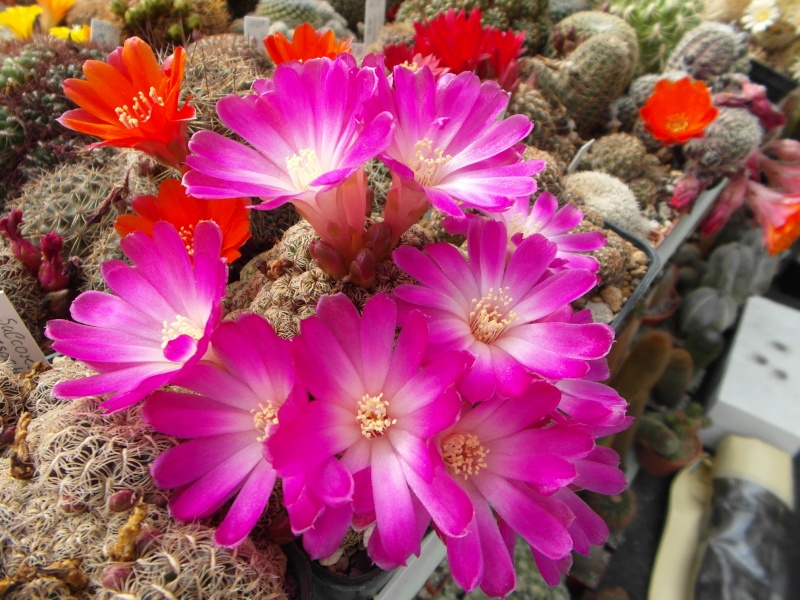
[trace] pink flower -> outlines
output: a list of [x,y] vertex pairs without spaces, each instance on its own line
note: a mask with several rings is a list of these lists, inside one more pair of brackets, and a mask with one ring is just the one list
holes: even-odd
[[[548,192],[542,192],[532,205],[528,196],[518,198],[510,208],[501,212],[484,212],[491,220],[502,221],[506,226],[509,239],[509,253],[513,252],[522,240],[538,232],[557,245],[556,257],[550,267],[554,272],[569,268],[582,268],[597,272],[599,265],[594,257],[579,254],[582,252],[589,252],[605,245],[606,239],[602,232],[568,233],[582,222],[584,215],[578,207],[568,204],[559,209],[557,198]],[[449,233],[465,235],[468,231],[471,221],[482,217],[472,214],[467,214],[465,219],[447,218],[443,220],[442,225]]]
[[372,560],[386,569],[403,564],[411,554],[419,552],[422,536],[431,517],[439,529],[454,537],[462,534],[473,513],[467,498],[451,480],[435,473],[427,441],[456,420],[462,403],[453,385],[471,363],[471,357],[466,352],[445,352],[427,364],[423,362],[429,340],[424,315],[412,311],[395,341],[397,318],[395,303],[385,295],[375,295],[366,304],[361,317],[348,297],[340,294],[320,298],[316,316],[301,321],[301,335],[293,339],[292,350],[298,377],[315,399],[291,406],[294,418],[283,419],[268,443],[275,467],[289,489],[286,502],[294,531],[305,532],[304,546],[315,559],[334,553],[350,524],[359,529],[376,524],[367,547]]
[[[800,193],[800,141],[789,139],[783,139],[771,142],[758,155],[758,165],[766,175],[772,188],[792,194]],[[774,155],[774,159],[769,155]]]
[[[392,254],[395,263],[418,281],[420,285],[401,285],[393,291],[409,307],[421,310],[428,316],[432,342],[429,347],[429,355],[434,356],[446,350],[467,350],[475,356],[475,363],[460,384],[460,392],[473,403],[497,396],[504,398],[517,396],[527,388],[534,375],[550,379],[580,379],[589,372],[592,361],[606,355],[613,341],[613,329],[603,324],[571,322],[569,304],[593,288],[597,280],[595,273],[582,269],[569,269],[553,274],[547,269],[556,256],[557,246],[538,233],[522,240],[506,265],[507,233],[503,223],[491,221],[485,223],[475,222],[468,232],[469,263],[453,245],[431,244],[422,251],[409,247],[400,247]],[[556,312],[559,320],[549,320]]]
[[306,393],[294,381],[294,369],[289,353],[289,342],[278,337],[266,320],[257,315],[246,315],[233,322],[222,323],[211,336],[211,343],[221,364],[202,361],[184,369],[170,381],[198,394],[191,394],[168,391],[155,391],[145,402],[143,416],[157,431],[190,440],[168,450],[152,464],[152,476],[159,487],[177,489],[170,499],[170,512],[179,519],[190,520],[210,516],[231,498],[235,499],[215,534],[216,544],[235,547],[248,535],[266,507],[277,475],[265,453],[265,441],[276,428],[281,407],[288,397]]
[[189,144],[192,153],[185,163],[192,169],[183,177],[189,195],[201,198],[259,197],[264,202],[254,208],[271,209],[292,201],[302,214],[316,212],[315,198],[317,193],[331,188],[343,182],[388,145],[392,132],[392,115],[382,110],[369,117],[365,113],[364,103],[374,94],[375,78],[374,69],[358,69],[352,55],[340,54],[333,60],[326,58],[284,63],[278,66],[272,79],[257,80],[252,86],[256,94],[241,98],[232,94],[218,102],[217,111],[221,121],[250,145],[245,145],[209,131],[196,132]]
[[490,596],[503,597],[516,587],[513,559],[513,542],[517,533],[528,543],[546,581],[553,586],[570,565],[572,549],[588,554],[589,544],[601,544],[609,534],[605,524],[567,487],[583,481],[595,487],[617,493],[625,488],[625,479],[616,467],[608,464],[609,457],[606,448],[597,453],[592,435],[584,430],[554,423],[548,416],[558,407],[560,394],[556,388],[544,382],[535,382],[518,397],[502,400],[494,399],[466,409],[457,423],[436,437],[437,448],[447,472],[468,495],[476,513],[464,536],[454,537],[442,534],[447,546],[448,560],[456,583],[467,591],[479,587]]
[[[387,212],[406,217],[404,222],[390,222],[394,235],[399,235],[415,221],[428,205],[418,207],[420,196],[442,212],[459,217],[463,214],[459,204],[486,210],[502,210],[511,205],[516,197],[530,195],[536,187],[531,176],[545,167],[543,161],[520,161],[524,145],[518,143],[532,128],[531,120],[521,115],[513,115],[503,120],[499,118],[508,103],[508,95],[494,82],[481,83],[477,76],[470,72],[443,75],[437,81],[429,68],[424,67],[415,72],[402,67],[395,67],[391,85],[388,78],[379,71],[378,93],[371,104],[373,112],[390,110],[396,119],[395,135],[389,147],[379,156],[393,172],[393,189],[402,183],[403,192],[387,198]],[[403,208],[406,203],[405,192],[410,192],[413,209],[409,211]],[[392,202],[399,203],[400,207],[391,207]]]
[[36,247],[33,243],[22,235],[21,228],[23,213],[18,209],[14,209],[6,216],[0,219],[0,234],[9,242],[12,251],[16,258],[24,265],[27,270],[33,274],[37,274],[39,270],[42,260],[42,255],[40,249]]
[[222,237],[219,227],[211,222],[199,223],[195,230],[193,249],[194,264],[190,261],[189,252],[174,226],[159,221],[153,228],[153,238],[138,231],[121,240],[120,245],[133,266],[117,260],[107,261],[101,268],[104,280],[114,294],[91,291],[82,293],[71,305],[72,321],[51,320],[44,333],[54,341],[53,349],[79,360],[100,373],[83,379],[59,383],[53,390],[56,396],[68,398],[114,393],[102,406],[112,412],[134,404],[156,389],[168,383],[183,368],[200,360],[208,348],[208,338],[221,317],[221,302],[227,279],[227,268],[220,256]]

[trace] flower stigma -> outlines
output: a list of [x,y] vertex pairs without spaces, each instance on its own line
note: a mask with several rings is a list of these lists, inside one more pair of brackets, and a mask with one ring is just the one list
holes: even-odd
[[687,130],[689,123],[689,119],[685,113],[679,113],[666,117],[665,126],[671,133],[678,134],[682,133]]
[[308,191],[310,186],[310,182],[323,174],[323,170],[315,151],[311,149],[302,149],[299,153],[287,158],[286,161],[286,166],[293,183],[297,189],[304,191]]
[[385,434],[389,427],[398,421],[388,417],[388,411],[389,401],[382,400],[383,392],[376,396],[371,396],[368,394],[364,394],[358,404],[358,411],[356,419],[360,425],[362,434],[368,439],[381,436]]
[[519,319],[513,311],[507,311],[514,299],[507,296],[504,288],[500,287],[495,295],[493,288],[489,289],[488,293],[480,299],[472,299],[469,317],[469,326],[476,340],[488,344],[494,341],[513,323]]
[[425,188],[433,184],[438,183],[441,178],[441,170],[448,165],[453,158],[451,155],[444,155],[443,150],[439,148],[433,149],[433,141],[426,137],[417,142],[414,146],[414,161],[412,167],[417,182]]
[[249,412],[253,415],[255,429],[263,435],[256,438],[257,442],[263,442],[267,437],[267,431],[270,426],[278,424],[278,410],[269,400],[265,406],[259,403],[259,409],[253,409]]
[[166,320],[163,321],[162,338],[162,349],[166,348],[168,343],[182,335],[187,335],[191,337],[195,340],[200,340],[204,334],[203,330],[194,324],[186,317],[182,315],[176,315],[175,320],[170,325]]
[[471,475],[475,475],[483,468],[487,467],[485,460],[489,450],[482,446],[478,437],[474,434],[454,433],[446,437],[441,443],[442,458],[446,465],[457,475],[462,475],[465,480]]

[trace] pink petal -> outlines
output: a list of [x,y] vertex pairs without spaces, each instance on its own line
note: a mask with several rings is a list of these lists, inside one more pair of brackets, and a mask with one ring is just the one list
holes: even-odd
[[223,520],[215,532],[214,539],[216,544],[228,547],[234,547],[241,543],[252,530],[256,523],[263,513],[269,501],[276,477],[274,470],[266,463],[261,462],[257,465],[249,475]]
[[230,407],[203,396],[167,391],[156,391],[147,398],[142,413],[143,418],[159,432],[178,437],[187,438],[202,437],[240,432],[252,432],[254,442],[258,434],[254,427],[253,415],[246,410]]
[[205,438],[199,438],[179,445],[169,449],[157,457],[151,467],[151,474],[155,482],[159,487],[169,489],[186,485],[198,479],[236,454],[253,446],[256,453],[260,452],[258,446],[250,436],[234,433]]
[[509,550],[499,530],[495,517],[487,504],[483,502],[475,505],[476,518],[480,535],[480,541],[484,564],[484,576],[480,584],[481,589],[489,596],[501,598],[506,596],[516,588],[516,577],[514,568],[513,555]]
[[352,519],[352,508],[347,504],[337,506],[328,506],[315,521],[314,526],[303,533],[303,546],[312,558],[317,560],[332,555],[340,546],[350,526]]

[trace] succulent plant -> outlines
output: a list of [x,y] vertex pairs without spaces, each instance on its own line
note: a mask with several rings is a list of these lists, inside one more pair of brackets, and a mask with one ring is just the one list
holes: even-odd
[[564,178],[565,191],[577,193],[581,195],[586,206],[600,213],[604,219],[631,233],[642,236],[646,236],[646,231],[636,198],[624,182],[608,174],[594,171],[585,171],[571,174]]
[[15,256],[3,238],[0,238],[0,279],[2,289],[26,326],[36,341],[42,343],[42,325],[46,316],[44,305],[44,298],[35,275],[31,274]]
[[590,10],[571,14],[554,25],[551,43],[549,51],[559,58],[567,56],[577,48],[583,42],[597,35],[610,35],[620,38],[627,46],[630,58],[631,76],[638,73],[640,58],[640,50],[636,31],[621,18],[606,12]]
[[706,128],[704,137],[691,139],[683,145],[683,149],[687,162],[686,170],[702,177],[715,178],[740,169],[748,157],[762,142],[764,135],[764,130],[758,118],[746,109],[738,108],[722,107],[717,118]]
[[588,170],[604,172],[625,182],[629,182],[641,175],[643,168],[643,162],[646,152],[644,145],[634,136],[624,133],[619,133],[602,137],[594,142],[590,150],[584,157],[582,165],[588,167]]
[[685,33],[696,27],[701,21],[700,11],[702,7],[701,3],[686,2],[681,0],[612,0],[610,5],[611,13],[620,16],[635,29],[640,45],[641,61],[645,70],[651,72],[662,72],[668,57]]
[[687,72],[693,79],[709,80],[713,78],[732,71],[739,60],[747,51],[745,42],[746,35],[737,31],[731,26],[716,22],[704,22],[687,32],[675,48],[668,61],[665,70],[675,70]]
[[187,41],[195,32],[210,35],[227,32],[230,19],[226,0],[111,0],[111,11],[124,22],[123,30],[127,37],[135,35],[142,38],[155,48],[167,49],[171,43]]
[[670,411],[662,413],[652,413],[644,416],[640,419],[636,434],[636,438],[638,442],[646,441],[649,446],[661,457],[668,460],[679,460],[694,457],[697,453],[699,441],[696,436],[699,429],[710,424],[709,419],[704,416],[702,406],[697,403],[690,403],[685,410]]
[[676,409],[683,400],[694,376],[694,362],[690,353],[685,348],[674,348],[667,366],[661,377],[653,389],[653,396],[659,404],[669,409]]
[[321,0],[259,0],[254,13],[258,16],[269,18],[273,23],[273,28],[290,37],[294,29],[304,22],[308,22],[316,29],[331,29],[337,37],[351,38],[353,34],[348,28],[346,19],[335,10],[327,1]]

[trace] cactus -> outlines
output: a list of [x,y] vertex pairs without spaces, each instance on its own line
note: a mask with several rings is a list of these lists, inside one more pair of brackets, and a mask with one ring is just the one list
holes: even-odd
[[686,32],[691,30],[701,23],[699,12],[703,3],[686,2],[682,0],[649,0],[645,2],[638,0],[612,0],[610,5],[611,13],[621,17],[635,29],[640,45],[641,61],[645,70],[651,72],[661,72],[666,64],[667,58]]
[[216,110],[216,104],[218,100],[230,94],[244,95],[249,93],[253,82],[257,79],[268,77],[271,71],[271,63],[250,46],[249,42],[241,35],[227,33],[202,38],[186,47],[187,58],[183,86],[184,92],[192,98],[191,104],[196,108],[197,116],[189,125],[190,132],[209,130],[231,137],[236,135],[220,123]]
[[686,340],[686,349],[692,356],[695,367],[699,370],[704,369],[720,356],[725,347],[726,342],[723,334],[713,328],[710,327],[705,329],[697,329],[690,332]]
[[634,438],[637,423],[644,413],[644,406],[652,390],[669,364],[673,346],[673,339],[669,333],[659,330],[649,330],[632,347],[628,356],[623,363],[618,374],[609,383],[629,404],[627,414],[636,420],[633,426],[613,437],[611,447],[619,453],[622,465],[625,461],[625,456]]
[[259,0],[255,10],[255,15],[268,18],[275,24],[282,24],[276,28],[289,37],[296,27],[305,22],[309,23],[316,29],[328,28],[332,30],[337,37],[348,38],[353,37],[353,33],[347,28],[347,20],[335,10],[328,2],[319,0]]
[[646,231],[636,198],[624,182],[608,174],[592,171],[573,173],[564,179],[565,189],[582,195],[586,206],[600,213],[604,219],[636,235],[646,236]]
[[538,191],[548,191],[561,201],[565,190],[562,179],[565,166],[559,159],[548,152],[533,146],[528,146],[523,154],[523,160],[545,160],[545,169],[534,175]]
[[15,257],[5,239],[0,238],[0,287],[4,292],[27,328],[38,343],[42,342],[43,325],[46,315],[43,294],[38,284],[36,276],[31,274],[19,260]]
[[686,34],[675,48],[666,65],[666,70],[678,70],[687,72],[693,79],[709,80],[713,78],[732,71],[737,62],[747,51],[745,43],[746,35],[738,32],[731,26],[715,22],[704,22]]
[[587,11],[591,10],[592,6],[590,0],[550,0],[548,12],[552,22],[556,24],[575,13]]
[[722,107],[718,117],[706,128],[704,137],[689,140],[683,148],[687,163],[686,170],[700,176],[715,178],[740,169],[748,157],[762,143],[764,131],[757,116],[742,108]]
[[[350,29],[356,31],[358,27],[358,23],[363,23],[365,18],[365,10],[366,0],[330,0],[330,3],[334,10],[345,19]],[[402,0],[387,0],[385,8],[387,15],[395,11]]]
[[511,97],[507,110],[508,114],[521,114],[527,116],[533,123],[533,129],[524,141],[527,145],[537,147],[543,150],[547,150],[551,140],[557,135],[569,134],[570,125],[570,116],[563,104],[553,97],[547,97],[540,91],[525,83],[520,83]]
[[640,60],[640,50],[636,31],[621,18],[608,13],[590,10],[572,14],[556,24],[553,29],[551,46],[548,50],[558,57],[564,57],[576,49],[583,42],[597,35],[612,35],[621,39],[627,46],[630,56],[631,76],[638,71]]
[[627,88],[633,74],[634,58],[627,43],[621,37],[611,34],[599,34],[588,39],[562,61],[551,61],[536,58],[528,60],[536,88],[540,90],[546,98],[561,101],[576,124],[579,133],[588,136],[595,127],[606,120],[606,113],[611,104]]
[[710,425],[710,420],[704,416],[702,407],[696,403],[690,403],[685,410],[671,411],[660,413],[654,413],[643,416],[640,420],[636,432],[636,439],[638,443],[644,441],[662,458],[672,461],[690,459],[697,454],[699,441],[697,437],[697,431],[701,428]]
[[646,152],[644,145],[634,136],[622,133],[601,137],[593,144],[588,154],[585,155],[584,164],[590,170],[604,172],[625,182],[629,182],[640,176],[643,168],[643,162]]
[[613,533],[619,533],[631,524],[637,512],[636,497],[632,489],[628,488],[619,495],[607,495],[591,492],[584,492],[582,496],[586,502],[603,520]]
[[684,348],[675,348],[672,353],[669,364],[653,390],[654,398],[662,405],[670,409],[676,409],[683,399],[694,375],[694,363],[691,354]]
[[92,243],[101,237],[112,224],[115,216],[114,211],[108,211],[97,224],[90,223],[88,219],[95,212],[112,189],[123,181],[126,170],[124,164],[119,164],[121,152],[114,149],[102,149],[94,152],[91,159],[72,165],[68,164],[40,176],[23,187],[20,196],[10,203],[12,208],[21,208],[24,213],[23,235],[34,238],[52,231],[58,233],[65,241],[65,256],[84,256]]
[[227,32],[230,17],[225,0],[111,0],[111,11],[124,22],[123,29],[126,37],[139,36],[155,48],[166,49],[173,43],[189,39],[195,32],[207,35]]

